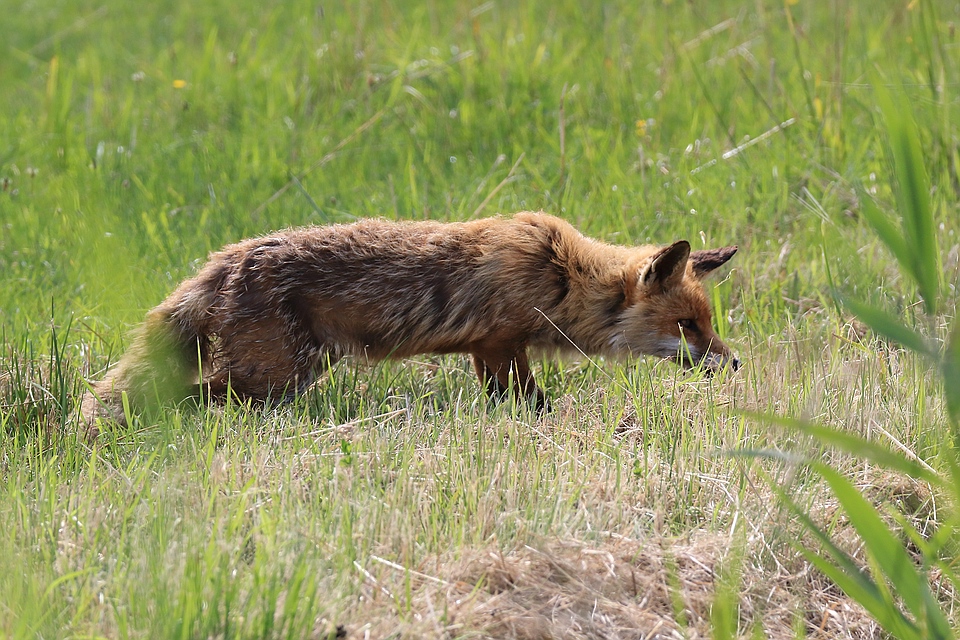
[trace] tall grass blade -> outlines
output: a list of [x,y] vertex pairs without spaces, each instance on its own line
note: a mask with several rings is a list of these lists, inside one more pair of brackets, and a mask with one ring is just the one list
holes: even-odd
[[878,334],[915,352],[930,357],[936,357],[936,348],[925,338],[914,330],[906,326],[895,317],[887,312],[864,303],[845,296],[841,296],[842,303],[862,321]]
[[809,550],[800,547],[800,551],[805,558],[832,581],[845,593],[863,606],[886,631],[901,639],[915,638],[919,640],[923,636],[917,627],[888,603],[877,586],[855,568],[846,570],[829,562],[824,558]]
[[803,432],[816,438],[825,444],[850,454],[856,455],[884,468],[904,474],[917,480],[938,486],[950,486],[944,478],[920,464],[901,455],[879,444],[872,442],[852,433],[842,431],[795,418],[764,414],[746,413],[746,415],[759,420]]
[[864,607],[885,630],[899,638],[922,638],[918,627],[890,602],[884,590],[845,552],[836,545],[831,539],[782,488],[772,481],[768,484],[804,527],[816,537],[826,554],[819,554],[803,546],[801,541],[797,541],[795,545],[805,558],[859,604]]
[[850,480],[837,471],[826,465],[817,463],[812,466],[828,483],[839,500],[851,522],[865,545],[867,551],[894,587],[906,607],[912,614],[924,631],[924,638],[953,638],[950,627],[930,589],[925,576],[915,568],[913,560],[899,539],[895,536],[876,510]]
[[902,268],[911,269],[913,259],[902,229],[898,228],[894,222],[881,210],[870,196],[861,190],[860,195],[861,212],[882,241],[886,245]]
[[912,259],[903,266],[909,267],[909,273],[917,281],[927,314],[934,314],[937,310],[941,277],[939,253],[937,246],[930,195],[930,183],[926,173],[924,159],[915,122],[905,106],[897,103],[879,81],[875,89],[885,121],[898,184],[896,191],[899,212],[903,220],[903,229],[908,252]]
[[955,320],[953,332],[943,355],[943,361],[942,365],[944,392],[948,412],[956,439],[960,425],[960,322]]

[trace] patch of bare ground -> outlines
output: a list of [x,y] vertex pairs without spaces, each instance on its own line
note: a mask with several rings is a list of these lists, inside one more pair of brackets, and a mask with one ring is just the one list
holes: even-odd
[[[558,541],[501,552],[493,549],[459,550],[457,558],[439,559],[429,568],[408,569],[377,557],[358,569],[364,579],[363,594],[356,606],[379,620],[347,630],[349,638],[401,637],[504,638],[523,640],[573,639],[688,639],[712,637],[711,610],[723,588],[733,593],[740,635],[762,630],[766,638],[792,638],[804,635],[814,638],[882,638],[874,620],[817,573],[802,565],[795,573],[779,565],[773,570],[744,563],[739,570],[739,582],[727,578],[732,541],[728,536],[697,534],[685,539],[633,540],[609,534],[594,545],[576,541]],[[408,598],[411,613],[405,615],[385,615],[385,610]]]

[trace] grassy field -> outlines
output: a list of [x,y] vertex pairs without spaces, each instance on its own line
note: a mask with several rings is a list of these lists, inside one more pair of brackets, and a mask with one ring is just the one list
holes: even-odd
[[[916,294],[861,218],[863,197],[893,209],[891,162],[873,87],[879,84],[911,104],[921,133],[947,283],[955,293],[960,235],[958,10],[949,2],[575,2],[571,0],[285,3],[50,1],[0,4],[0,336],[0,636],[141,638],[512,637],[521,638],[880,637],[874,621],[804,561],[793,545],[804,532],[777,503],[769,483],[779,483],[856,554],[844,520],[820,481],[796,464],[731,455],[730,451],[768,449],[827,460],[848,474],[869,496],[918,524],[935,523],[943,508],[925,488],[823,449],[801,433],[748,418],[745,411],[805,417],[904,449],[936,466],[949,439],[937,380],[926,363],[871,334],[836,304],[833,289],[873,302],[942,335],[947,318],[920,317]],[[375,216],[456,220],[526,209],[559,214],[589,235],[628,245],[688,238],[696,248],[739,244],[732,266],[709,284],[718,331],[746,364],[738,373],[707,379],[659,362],[539,362],[536,371],[556,410],[542,418],[508,406],[488,408],[464,357],[431,357],[370,368],[343,361],[316,389],[290,405],[271,409],[233,405],[171,410],[158,422],[140,421],[87,444],[76,432],[80,393],[121,354],[129,329],[220,245],[273,229]],[[944,608],[953,612],[954,592],[942,584]]]

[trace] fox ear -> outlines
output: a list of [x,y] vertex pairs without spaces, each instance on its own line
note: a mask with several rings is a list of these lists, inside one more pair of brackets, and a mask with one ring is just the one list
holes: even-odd
[[669,246],[662,249],[654,255],[649,264],[640,274],[640,285],[646,287],[657,287],[663,291],[669,290],[679,284],[683,278],[690,253],[690,244],[685,240],[680,240]]
[[696,278],[700,279],[707,275],[730,260],[739,248],[736,245],[715,249],[693,251],[690,255],[690,259],[693,264],[693,270]]

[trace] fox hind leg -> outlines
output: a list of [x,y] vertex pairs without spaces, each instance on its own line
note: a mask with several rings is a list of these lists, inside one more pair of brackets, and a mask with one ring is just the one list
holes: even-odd
[[297,318],[281,313],[271,313],[230,323],[222,327],[214,359],[215,369],[209,377],[205,376],[204,385],[211,397],[222,397],[230,390],[242,398],[267,399],[288,399],[307,389],[316,377],[317,371],[325,367],[334,360]]
[[496,372],[492,370],[480,356],[474,354],[472,357],[474,368],[477,376],[488,397],[493,400],[500,401],[504,400],[508,393],[507,387],[501,384],[497,377]]
[[518,401],[521,396],[534,401],[537,412],[549,411],[549,405],[543,392],[537,386],[529,364],[525,350],[509,354],[493,352],[473,352],[473,362],[476,373],[488,396],[495,400],[503,400],[508,395],[511,384]]

